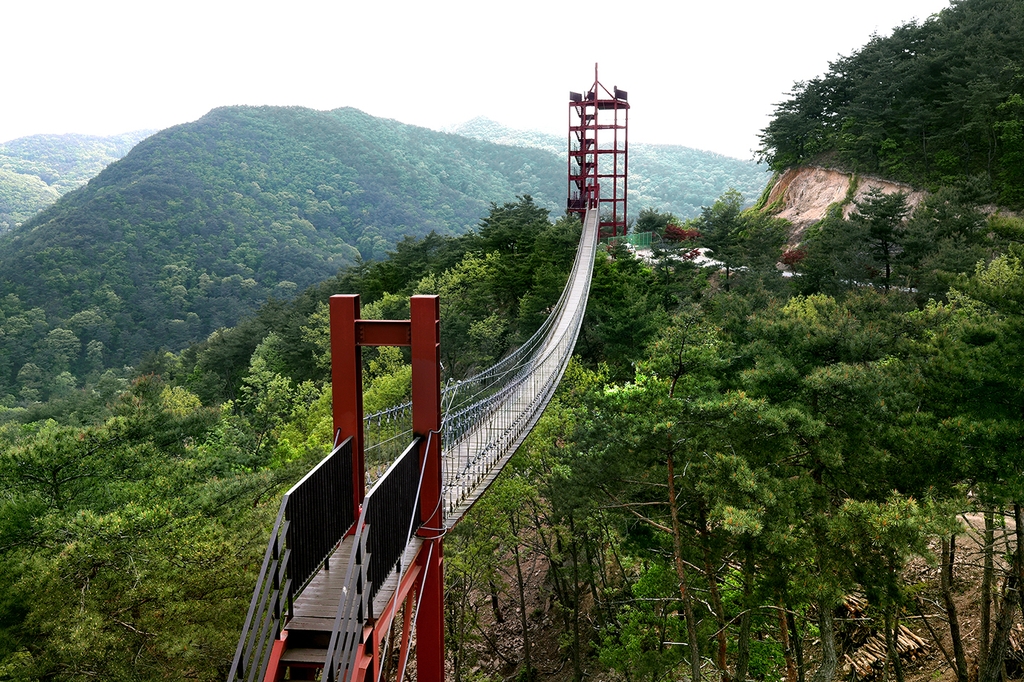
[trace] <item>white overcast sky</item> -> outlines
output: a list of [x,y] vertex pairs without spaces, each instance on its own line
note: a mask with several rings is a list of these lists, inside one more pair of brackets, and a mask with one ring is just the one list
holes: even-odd
[[855,3],[824,0],[573,0],[522,0],[502,3],[458,0],[292,0],[275,3],[228,0],[0,0],[0,142],[36,133],[110,134],[145,128],[161,128],[197,119],[213,107],[238,104],[300,105],[323,110],[350,105],[374,115],[438,129],[482,115],[516,128],[563,133],[567,122],[567,91],[586,89],[593,81],[593,64],[599,61],[601,82],[630,92],[630,141],[679,144],[748,159],[758,145],[757,134],[794,82],[823,74],[830,61],[863,45],[874,31],[885,35],[902,22],[925,18],[949,5],[947,0],[859,0]]

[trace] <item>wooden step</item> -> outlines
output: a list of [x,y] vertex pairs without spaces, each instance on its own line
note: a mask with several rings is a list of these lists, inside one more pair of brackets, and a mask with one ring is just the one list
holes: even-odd
[[330,642],[334,622],[334,618],[302,616],[293,618],[284,626],[288,633],[289,646],[297,648],[319,648],[326,649]]
[[333,629],[334,617],[319,617],[297,616],[286,622],[285,628],[290,632],[300,631],[311,632],[325,632],[330,633]]
[[[293,618],[286,623],[284,629],[288,631],[289,635],[288,639],[289,645],[298,648],[328,648],[333,630],[335,616],[323,617],[304,615]],[[344,622],[342,622],[342,631],[346,630]]]
[[282,654],[281,659],[281,663],[285,665],[296,664],[315,664],[322,667],[325,662],[327,654],[326,648],[317,648],[297,647],[295,648],[287,648]]

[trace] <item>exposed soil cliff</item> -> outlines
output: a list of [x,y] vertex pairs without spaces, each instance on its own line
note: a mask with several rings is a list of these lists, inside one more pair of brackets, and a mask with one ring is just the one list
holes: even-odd
[[815,166],[803,166],[788,169],[779,176],[770,190],[766,207],[778,217],[788,220],[794,225],[790,240],[791,246],[799,243],[806,228],[824,217],[829,206],[838,203],[843,204],[844,217],[855,209],[854,202],[862,200],[872,189],[877,188],[886,193],[904,192],[908,194],[908,202],[911,207],[916,207],[926,195],[925,191],[917,190],[910,186],[871,176],[857,176],[841,171]]

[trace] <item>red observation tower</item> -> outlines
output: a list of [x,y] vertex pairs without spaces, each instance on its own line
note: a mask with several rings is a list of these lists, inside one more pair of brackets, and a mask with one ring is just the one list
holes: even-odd
[[628,112],[627,92],[614,86],[610,91],[599,82],[595,63],[595,81],[586,94],[570,92],[568,148],[568,188],[567,213],[577,213],[582,220],[589,206],[596,205],[600,212],[599,232],[601,237],[625,235],[627,230]]

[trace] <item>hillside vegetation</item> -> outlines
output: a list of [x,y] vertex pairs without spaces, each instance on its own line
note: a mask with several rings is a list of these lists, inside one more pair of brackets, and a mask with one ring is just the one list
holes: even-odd
[[35,135],[16,139],[0,144],[0,234],[9,230],[55,202],[63,194],[84,184],[111,163],[123,157],[135,144],[154,131],[137,131],[118,135],[105,137],[69,134],[61,135]]
[[[908,582],[904,567],[956,535],[958,514],[969,510],[995,519],[1018,498],[1019,446],[1024,440],[1017,408],[1024,397],[1024,222],[1010,222],[1018,238],[986,237],[981,264],[968,266],[941,298],[924,304],[877,273],[874,286],[822,270],[787,280],[778,269],[788,224],[758,211],[741,211],[742,197],[730,191],[685,225],[663,228],[670,240],[643,261],[622,246],[598,254],[583,331],[566,378],[536,429],[488,494],[445,539],[447,657],[454,679],[618,679],[836,680],[847,676],[839,659],[858,645],[833,614],[847,592],[860,590],[871,603],[864,626],[891,638],[915,604],[940,624],[931,601],[953,596],[961,568],[949,568],[948,587]],[[443,363],[452,379],[490,363],[536,328],[564,285],[580,227],[574,218],[550,222],[545,210],[525,199],[495,207],[471,234],[404,239],[383,261],[356,265],[288,302],[274,301],[240,324],[184,351],[151,355],[130,382],[111,375],[45,403],[5,411],[0,437],[0,672],[15,680],[220,678],[232,654],[279,495],[325,453],[332,434],[326,300],[333,292],[360,292],[367,317],[404,318],[410,293],[440,294]],[[364,352],[365,408],[373,410],[408,398],[410,370],[397,348]],[[858,267],[878,255],[876,222],[893,212],[895,198],[862,200],[846,220],[844,248],[825,252]],[[1024,566],[1021,554],[1003,561],[991,544],[989,593],[1010,587]],[[978,658],[984,682],[998,682],[1007,630],[991,627],[982,635],[996,653]],[[705,245],[727,267],[702,270],[692,261],[695,244]],[[992,607],[993,622],[1010,622],[1018,600],[1006,597]],[[937,225],[958,226],[956,213],[933,216]],[[927,672],[947,669],[934,658]]]
[[[486,214],[489,204],[529,195],[539,207],[561,211],[565,192],[564,167],[555,155],[541,149],[505,146],[375,118],[353,109],[319,112],[300,108],[234,107],[215,110],[196,122],[169,128],[148,138],[82,188],[0,239],[0,333],[6,342],[0,348],[0,404],[26,404],[74,387],[110,368],[136,364],[142,356],[161,347],[176,350],[202,340],[219,327],[231,326],[271,297],[283,300],[357,262],[379,260],[405,236],[465,234]],[[707,174],[691,200],[709,202],[728,185],[741,185],[753,165],[731,161]],[[668,154],[674,161],[657,167],[657,184],[671,185],[682,156]],[[43,160],[27,161],[18,168],[41,167],[45,161],[62,170],[58,150],[51,150]],[[30,158],[28,144],[18,140],[20,153]]]
[[762,156],[775,170],[821,158],[858,172],[870,172],[928,187],[955,182],[967,176],[980,178],[991,199],[1012,207],[1024,207],[1024,4],[1002,0],[954,0],[949,8],[923,22],[903,24],[887,36],[876,36],[860,50],[831,64],[827,74],[795,85],[790,98],[778,106],[773,119],[762,135]]
[[[929,181],[928,195],[874,191],[853,178],[795,248],[786,246],[793,227],[764,196],[750,210],[739,191],[726,191],[688,220],[650,206],[639,212],[637,227],[658,233],[649,254],[620,243],[598,251],[581,335],[564,379],[533,432],[478,504],[445,537],[445,658],[451,680],[715,682],[1005,682],[1023,675],[1020,631],[1024,567],[1024,219],[984,204],[1016,185],[969,165]],[[42,298],[30,308],[12,294],[3,300],[3,352],[26,356],[0,422],[0,680],[224,680],[281,494],[327,452],[333,435],[327,303],[330,293],[360,293],[365,317],[404,319],[410,294],[440,295],[444,378],[457,380],[508,352],[539,326],[563,287],[581,227],[526,196],[494,204],[462,234],[438,231],[398,239],[382,259],[341,263],[340,271],[287,299],[277,299],[180,351],[152,348],[136,369],[102,370],[109,354],[100,332],[146,333],[128,296],[148,286],[192,305],[194,266],[160,260],[166,290],[145,282],[145,260],[169,251],[251,268],[232,272],[240,293],[224,288],[220,305],[256,305],[244,292],[281,280],[256,246],[231,246],[244,225],[275,249],[289,239],[295,254],[336,226],[357,244],[368,224],[343,220],[330,201],[277,170],[275,136],[284,128],[299,142],[321,114],[297,110],[228,109],[212,113],[205,125],[230,128],[241,117],[253,142],[242,148],[184,126],[166,133],[174,145],[151,147],[154,138],[16,234],[19,245],[57,224],[97,231],[90,207],[146,208],[144,231],[124,217],[112,226],[127,251],[111,279],[141,282],[116,290],[69,267],[82,293],[62,283],[63,270],[25,262],[66,296],[108,296],[55,326]],[[372,411],[407,399],[411,369],[401,349],[383,348],[363,352],[364,407]],[[928,23],[943,26],[971,17],[958,36],[995,50],[985,57],[997,63],[1020,48],[990,41],[1012,17],[991,0],[962,0]],[[364,121],[366,134],[352,143],[372,159],[398,157],[366,139],[447,140],[351,112],[330,113]],[[222,143],[246,184],[229,183],[209,166],[176,161],[178,146],[201,158]],[[363,206],[362,218],[399,211],[381,188],[365,206],[352,178],[345,207]],[[785,133],[782,110],[765,133],[777,150],[798,148],[804,128]],[[170,189],[141,150],[185,167]],[[325,163],[346,179],[336,154],[297,152],[310,168]],[[39,259],[87,249],[85,240],[29,252]],[[882,69],[874,88],[887,92],[914,86]],[[406,193],[451,191],[448,175]],[[976,130],[969,116],[947,134],[969,141]],[[987,64],[956,76],[965,82],[984,81]],[[305,220],[311,227],[278,230],[275,222]],[[312,200],[330,203],[326,216],[314,214]],[[148,170],[108,183],[123,168]],[[336,182],[310,174],[302,182]]]
[[271,296],[286,298],[360,260],[380,258],[403,236],[462,234],[486,214],[488,203],[528,193],[550,208],[564,193],[562,170],[551,155],[538,150],[509,148],[379,119],[348,108],[326,113],[299,108],[236,108],[217,109],[201,119],[154,134],[79,190],[0,240],[0,394],[18,395],[29,384],[28,399],[44,397],[59,386],[76,385],[90,373],[137,362],[144,353],[163,347],[178,349],[207,337],[215,328],[232,325]]
[[[313,288],[289,303],[272,302],[251,320],[179,355],[155,355],[132,382],[108,374],[84,391],[68,391],[32,408],[5,411],[0,428],[0,641],[0,679],[84,679],[97,675],[114,680],[223,678],[235,645],[265,541],[265,523],[275,514],[279,494],[323,455],[331,430],[325,296],[338,290],[365,291],[365,315],[408,316],[408,292],[443,295],[445,364],[460,371],[486,364],[534,330],[561,293],[579,236],[579,220],[548,221],[548,212],[527,199],[494,207],[470,235],[404,239],[391,259],[348,268],[341,277]],[[367,406],[399,400],[408,392],[408,373],[400,354],[367,351]]]
[[[638,143],[630,143],[629,148],[629,219],[636,219],[643,208],[672,213],[682,218],[697,217],[702,207],[709,205],[729,188],[735,189],[751,199],[758,196],[769,178],[765,165],[681,146]],[[479,117],[449,129],[455,133],[477,139],[522,147],[536,147],[557,154],[564,165],[567,158],[566,137],[530,131],[515,130],[485,118]]]

